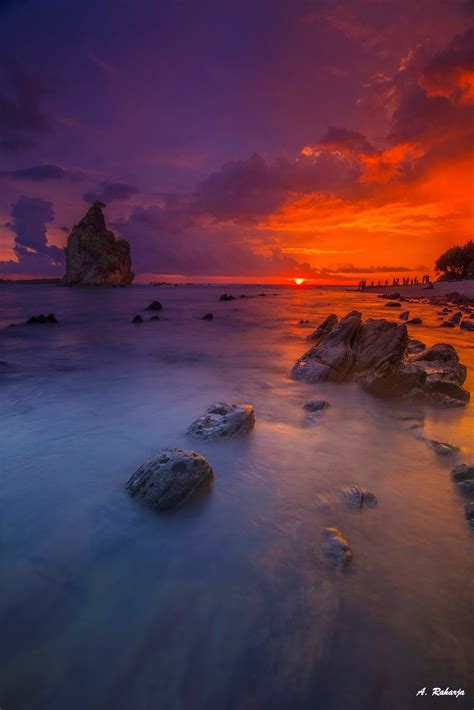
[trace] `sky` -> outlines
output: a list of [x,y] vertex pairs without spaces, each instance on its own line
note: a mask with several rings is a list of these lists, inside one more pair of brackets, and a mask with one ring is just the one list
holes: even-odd
[[435,258],[448,247],[472,239],[474,114],[474,2],[467,0],[145,0],[98,0],[80,3],[62,0],[0,0],[0,275],[9,278],[63,275],[66,236],[96,198],[106,203],[106,220],[117,235],[130,241],[136,279],[285,282],[297,277],[312,283],[349,283],[432,273]]

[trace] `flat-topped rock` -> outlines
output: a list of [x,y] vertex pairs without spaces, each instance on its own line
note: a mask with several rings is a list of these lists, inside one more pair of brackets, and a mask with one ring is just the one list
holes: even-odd
[[191,450],[176,449],[165,449],[142,465],[131,477],[125,487],[129,494],[146,504],[159,510],[164,510],[173,508],[182,503],[201,487],[211,481],[214,476],[213,469],[204,457]]
[[186,432],[188,436],[201,439],[217,439],[228,438],[247,433],[255,426],[255,417],[253,405],[247,404],[238,404],[216,403],[208,408],[199,418],[190,425]]

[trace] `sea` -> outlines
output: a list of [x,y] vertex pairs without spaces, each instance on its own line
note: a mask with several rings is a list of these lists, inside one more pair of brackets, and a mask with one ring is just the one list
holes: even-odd
[[[330,312],[341,316],[356,308],[365,317],[399,318],[376,293],[299,286],[137,286],[121,289],[70,289],[53,285],[1,285],[0,290],[1,403],[0,546],[0,707],[4,710],[379,710],[474,708],[474,535],[465,517],[466,496],[453,482],[449,471],[460,462],[474,463],[474,406],[440,410],[371,396],[352,383],[303,383],[290,378],[291,365],[311,346],[307,337]],[[160,450],[171,447],[194,449],[207,458],[216,473],[212,487],[172,512],[157,513],[129,497],[123,486],[138,467]],[[208,406],[215,402],[250,403],[255,407],[256,427],[246,436],[220,442],[190,441],[184,431]],[[450,342],[468,368],[467,388],[474,392],[474,332],[440,328],[436,306],[411,303],[406,307],[424,323],[409,327],[411,336],[428,344]],[[352,563],[342,566],[328,560],[321,547],[323,527],[338,527],[353,548]],[[353,510],[345,506],[339,489],[354,483],[376,494],[378,506]],[[460,452],[440,457],[423,441],[423,436],[456,443]],[[30,315],[55,313],[58,324],[23,325]],[[302,405],[315,398],[332,403],[322,414],[309,414]],[[462,690],[460,697],[432,695],[432,688]],[[154,299],[163,304],[157,321],[145,308]],[[237,297],[231,302],[218,301],[224,291]],[[139,313],[144,323],[130,322]],[[213,321],[200,319],[212,311]]]

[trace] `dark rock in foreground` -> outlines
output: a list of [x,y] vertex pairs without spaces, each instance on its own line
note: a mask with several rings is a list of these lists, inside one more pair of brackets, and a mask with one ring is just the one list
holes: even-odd
[[186,434],[195,438],[204,439],[214,439],[229,438],[238,434],[244,434],[250,431],[255,425],[255,416],[253,406],[249,404],[235,404],[217,403],[212,405],[195,421],[190,426],[187,430]]
[[375,395],[423,402],[450,407],[465,405],[469,400],[469,392],[462,387],[467,375],[466,368],[460,363],[456,351],[451,345],[440,343],[417,353],[414,347],[415,341],[410,341],[406,325],[388,321],[384,319],[369,319],[362,321],[360,312],[352,311],[322,334],[311,349],[298,359],[292,369],[292,377],[310,382],[329,381],[340,382],[351,378],[358,382],[365,390]]
[[155,300],[154,299],[145,309],[145,311],[161,311],[162,309],[162,305],[159,301]]
[[125,487],[130,494],[146,504],[159,510],[165,510],[175,507],[191,496],[196,490],[213,479],[214,475],[213,470],[205,458],[193,451],[177,449],[166,449],[141,466],[130,478]]
[[132,283],[134,275],[131,271],[130,247],[128,242],[124,240],[117,240],[112,231],[107,229],[102,209],[105,205],[100,202],[95,202],[80,222],[74,226],[69,236],[65,250],[66,258],[66,272],[62,283],[71,286],[126,286]]
[[328,555],[342,562],[350,562],[352,559],[352,550],[347,540],[337,528],[324,528],[322,532],[323,540],[323,551]]
[[54,324],[58,323],[58,322],[54,314],[51,313],[46,316],[42,315],[30,317],[25,323],[29,325],[34,324]]

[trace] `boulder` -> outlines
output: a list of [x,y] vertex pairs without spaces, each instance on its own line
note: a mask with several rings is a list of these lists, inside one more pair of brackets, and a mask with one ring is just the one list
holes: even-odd
[[148,311],[161,311],[162,309],[162,305],[159,301],[155,300],[154,300],[143,310]]
[[422,319],[418,317],[415,317],[407,321],[407,325],[421,325],[422,323]]
[[226,293],[221,296],[220,295],[219,301],[230,301],[234,300],[234,296]]
[[199,418],[190,425],[186,432],[188,436],[201,439],[216,439],[229,438],[238,434],[244,434],[250,431],[255,425],[255,417],[253,405],[247,404],[238,404],[216,403],[208,408]]
[[454,328],[455,326],[455,324],[450,321],[445,321],[441,323],[439,327],[450,328]]
[[331,406],[329,402],[325,400],[313,400],[304,404],[304,409],[308,411],[313,413],[317,412],[321,412],[325,409]]
[[189,497],[198,489],[212,480],[214,476],[213,470],[205,458],[193,451],[177,449],[165,449],[145,463],[132,475],[125,487],[129,494],[150,506],[160,510],[165,510],[175,507]]
[[201,317],[201,320],[213,320],[213,315],[212,313],[208,313]]
[[352,377],[367,391],[379,396],[394,397],[448,407],[465,405],[469,400],[469,393],[462,386],[466,378],[466,367],[461,364],[454,348],[441,342],[426,350],[422,342],[409,339],[406,325],[380,319],[361,320],[360,313],[353,311],[332,325],[325,325],[324,332],[313,346],[297,360],[292,369],[292,377],[312,383],[326,380],[340,382]]
[[131,322],[137,324],[143,323],[144,322],[142,316],[138,314],[136,315],[135,315]]
[[323,551],[328,555],[342,562],[350,562],[352,559],[352,550],[347,540],[337,528],[329,527],[323,529],[322,533],[323,539]]
[[130,247],[128,242],[124,240],[117,240],[112,231],[108,230],[102,210],[105,205],[100,202],[95,202],[78,224],[74,226],[69,236],[65,250],[66,260],[66,271],[62,283],[69,286],[126,286],[132,283],[134,275],[131,271]]
[[387,301],[389,302],[385,303],[385,307],[397,308],[401,308],[401,303],[397,301]]
[[405,311],[401,313],[399,317],[401,320],[405,320],[406,321],[409,317],[409,311]]
[[329,314],[322,322],[308,337],[308,339],[318,341],[332,329],[336,324],[338,320],[337,316],[334,314]]
[[469,331],[474,331],[474,323],[469,322],[471,321],[463,320],[460,324],[460,328]]

